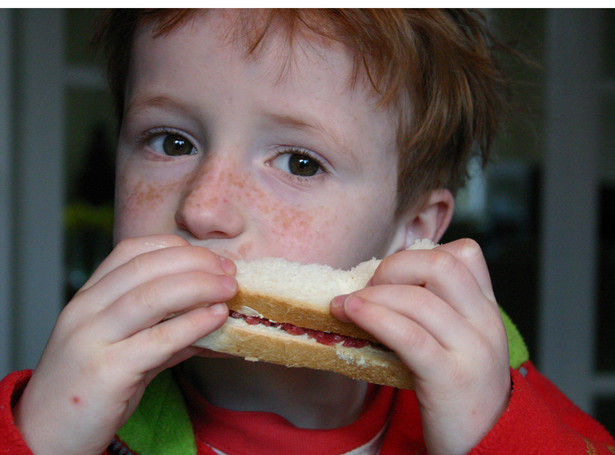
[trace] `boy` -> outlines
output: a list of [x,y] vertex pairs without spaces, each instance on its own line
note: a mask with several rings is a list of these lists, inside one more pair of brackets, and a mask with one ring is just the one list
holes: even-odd
[[[355,454],[428,453],[614,453],[613,439],[596,423],[575,408],[533,369],[509,325],[511,349],[481,251],[471,240],[457,241],[430,251],[405,251],[415,238],[439,239],[451,221],[454,191],[461,185],[472,147],[478,145],[486,153],[496,125],[499,78],[488,55],[481,21],[475,14],[461,11],[216,11],[112,13],[102,35],[110,52],[110,77],[120,116],[116,197],[116,247],[61,314],[36,371],[12,374],[2,383],[2,451],[49,454],[151,453],[351,453]],[[234,260],[276,256],[299,262],[318,262],[345,269],[374,256],[385,258],[366,289],[333,299],[330,310],[340,319],[354,321],[396,352],[415,375],[414,392],[371,386],[330,373],[254,363],[197,349],[190,345],[222,325],[229,314],[223,302],[236,293]],[[168,313],[182,314],[166,321]]]

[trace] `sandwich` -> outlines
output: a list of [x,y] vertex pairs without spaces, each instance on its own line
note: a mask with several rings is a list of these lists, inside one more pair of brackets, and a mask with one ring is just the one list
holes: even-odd
[[[241,357],[249,361],[260,361],[292,367],[302,367],[336,372],[358,380],[410,390],[413,386],[412,375],[395,353],[383,345],[374,337],[354,324],[340,321],[331,315],[329,308],[330,302],[335,296],[351,293],[364,287],[371,278],[381,260],[373,259],[362,263],[347,271],[319,264],[302,264],[278,258],[263,258],[250,261],[236,261],[237,270],[238,294],[227,303],[230,314],[224,325],[209,335],[197,341],[196,346]],[[419,240],[410,249],[426,249],[434,246],[430,240]]]

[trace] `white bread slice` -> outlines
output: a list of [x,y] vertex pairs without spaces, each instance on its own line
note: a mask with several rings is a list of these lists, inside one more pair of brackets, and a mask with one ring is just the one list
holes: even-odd
[[[364,287],[371,278],[380,263],[380,259],[373,259],[361,263],[347,271],[320,264],[303,264],[282,259],[269,257],[248,261],[237,261],[237,279],[239,290],[236,296],[226,303],[230,309],[251,316],[261,317],[277,322],[283,322],[306,328],[325,331],[378,342],[373,336],[351,323],[342,322],[332,316],[329,309],[331,300],[337,296],[351,293]],[[422,239],[417,241],[408,249],[429,249],[435,246],[431,240]]]
[[[289,323],[299,327],[330,332],[379,343],[374,337],[354,324],[341,322],[330,314],[330,302],[336,296],[351,293],[365,286],[380,263],[378,259],[366,261],[347,271],[335,269],[327,265],[294,263],[280,258],[263,258],[247,262],[237,260],[238,295],[227,303],[230,309],[249,316],[256,316],[280,323]],[[362,348],[349,348],[341,345],[329,346],[317,342],[307,336],[291,335],[280,329],[258,325],[250,325],[238,319],[228,318],[227,322],[217,331],[198,341],[195,345],[221,352],[241,356],[247,359],[263,361],[277,364],[335,371],[352,377],[370,382],[404,388],[412,388],[412,381],[409,372],[394,353],[369,346]],[[423,239],[415,242],[409,249],[430,249],[436,245],[429,240]]]
[[342,322],[332,316],[329,310],[330,301],[336,296],[350,293],[364,287],[372,276],[380,261],[375,259],[364,262],[348,271],[334,269],[327,265],[315,264],[302,264],[278,258],[263,258],[248,262],[236,261],[238,289],[237,295],[227,303],[229,309],[251,316],[263,317],[272,321],[288,323],[301,327],[331,332],[377,342],[375,338],[354,324]]
[[349,348],[342,345],[330,346],[318,343],[306,335],[291,335],[281,329],[259,325],[249,325],[242,319],[228,318],[227,322],[218,330],[197,342],[197,346],[242,357],[249,361],[262,361],[292,367],[303,367],[336,372],[359,380],[401,388],[411,389],[413,385],[411,373],[394,353],[370,346],[358,348]]

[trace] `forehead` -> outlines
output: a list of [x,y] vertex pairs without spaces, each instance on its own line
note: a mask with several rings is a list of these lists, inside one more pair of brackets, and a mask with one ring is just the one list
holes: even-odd
[[[348,134],[352,131],[358,131],[386,142],[386,149],[395,149],[395,117],[391,110],[380,106],[372,88],[359,80],[353,85],[353,60],[346,48],[340,42],[328,39],[306,28],[296,29],[291,35],[279,21],[269,24],[265,38],[258,40],[257,49],[250,51],[259,27],[248,28],[251,32],[241,32],[243,24],[257,21],[259,17],[246,19],[237,13],[211,11],[206,14],[195,14],[166,34],[157,34],[154,25],[145,25],[137,30],[126,91],[128,105],[136,99],[173,91],[173,96],[196,104],[209,103],[201,94],[207,90],[228,94],[228,104],[241,98],[244,104],[251,102],[255,105],[268,106],[276,110],[274,117],[311,124],[316,124]],[[350,128],[350,123],[356,123],[355,128]]]
[[[336,30],[335,21],[323,13],[314,13],[303,16],[299,13],[293,14],[284,10],[274,12],[259,10],[191,10],[169,22],[164,16],[147,21],[137,28],[135,41],[141,42],[141,46],[133,44],[132,57],[141,52],[144,46],[151,46],[160,41],[181,35],[185,49],[194,46],[206,49],[210,43],[216,48],[223,47],[235,53],[241,54],[246,61],[261,62],[267,66],[269,77],[282,82],[305,63],[310,64],[316,63],[330,71],[347,91],[356,89],[377,102],[382,101],[362,62],[337,37],[341,32]],[[205,35],[207,40],[197,41]],[[199,33],[206,28],[206,33]],[[149,38],[156,38],[149,42]]]

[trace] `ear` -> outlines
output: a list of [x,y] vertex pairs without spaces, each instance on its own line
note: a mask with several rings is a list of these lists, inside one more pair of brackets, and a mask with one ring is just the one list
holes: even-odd
[[389,253],[402,250],[407,248],[413,244],[415,240],[420,239],[427,238],[437,243],[450,224],[454,210],[454,198],[449,190],[445,189],[437,189],[426,194],[419,204],[409,209],[408,213],[400,217],[396,234],[391,246]]

